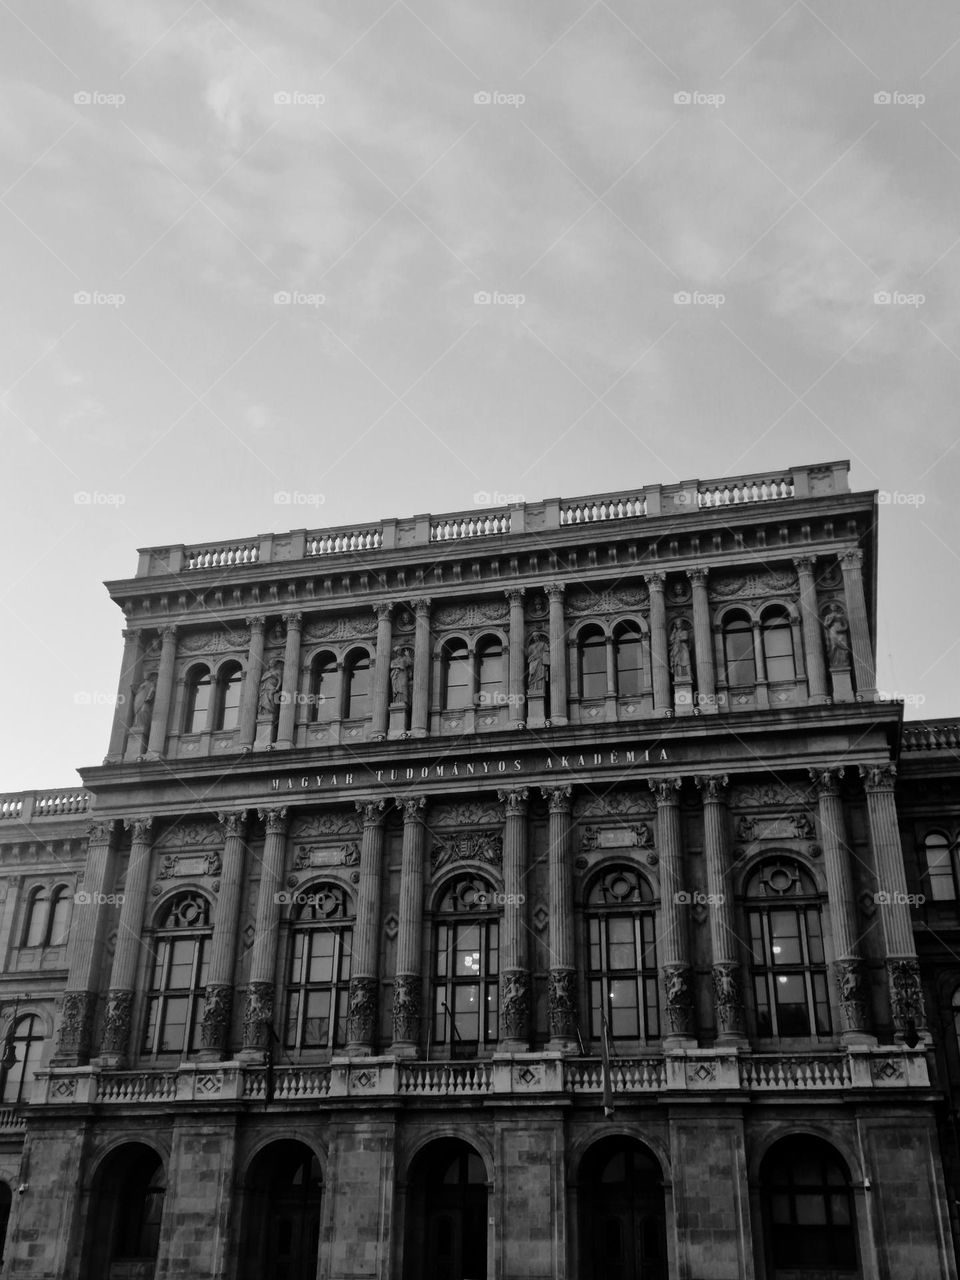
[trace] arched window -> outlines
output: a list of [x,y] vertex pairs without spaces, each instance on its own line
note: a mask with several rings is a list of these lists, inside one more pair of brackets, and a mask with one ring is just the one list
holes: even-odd
[[315,722],[328,722],[339,718],[339,696],[338,665],[336,656],[329,652],[321,652],[315,656],[311,664],[310,687],[311,702],[310,719]]
[[812,1136],[792,1136],[777,1142],[765,1156],[760,1173],[767,1275],[776,1280],[781,1274],[797,1278],[809,1273],[812,1280],[853,1280],[860,1275],[857,1258],[854,1205],[849,1176],[842,1160],[828,1143]]
[[144,1052],[151,1054],[192,1052],[200,1048],[200,1026],[203,1013],[210,937],[210,903],[203,894],[188,891],[177,895],[166,909],[156,935],[143,1044]]
[[634,623],[627,622],[619,624],[614,634],[617,693],[619,697],[637,697],[642,691],[642,637],[639,627]]
[[71,910],[71,900],[72,896],[69,889],[62,885],[55,888],[51,898],[45,942],[47,946],[59,946],[65,944],[68,939]]
[[758,1037],[790,1037],[829,1036],[831,1029],[821,915],[821,903],[811,876],[797,863],[786,858],[766,863],[753,874],[745,891],[751,943],[751,965]]
[[17,1019],[4,1046],[5,1055],[12,1049],[9,1062],[5,1069],[0,1067],[3,1077],[2,1101],[8,1105],[31,1101],[35,1074],[40,1067],[44,1049],[44,1039],[41,1021],[36,1015],[28,1014]]
[[50,901],[46,886],[39,886],[32,891],[28,900],[25,918],[22,946],[27,947],[43,946],[46,938]]
[[230,662],[221,668],[217,676],[217,693],[214,729],[218,731],[234,730],[238,727],[243,673],[241,665],[237,662]]
[[580,692],[583,700],[604,698],[607,692],[606,641],[603,631],[598,627],[588,627],[579,633],[578,648],[580,671]]
[[370,714],[371,682],[371,664],[369,654],[363,650],[357,650],[348,656],[344,669],[345,690],[344,703],[344,717],[353,720],[368,718]]
[[334,1048],[346,1043],[347,1002],[352,950],[352,903],[343,889],[332,885],[321,885],[299,894],[293,917],[285,1013],[284,1046],[293,1050]]
[[924,842],[924,849],[926,865],[926,876],[930,899],[934,901],[953,901],[957,899],[957,866],[956,851],[945,834],[938,831],[927,833]]
[[453,1057],[475,1057],[479,1051],[493,1047],[498,1040],[498,957],[499,921],[491,887],[481,878],[467,874],[449,885],[436,910],[434,957],[434,1011],[432,1037],[436,1046],[448,1046]]
[[604,1015],[613,1039],[652,1041],[660,1038],[656,933],[656,915],[653,895],[647,880],[632,868],[623,867],[605,871],[593,883],[587,896],[588,976],[590,1004],[590,1036],[600,1040]]
[[477,659],[479,698],[480,705],[491,706],[505,705],[506,700],[506,683],[505,663],[502,643],[498,637],[486,637],[477,644]]
[[459,640],[450,640],[444,647],[442,655],[442,704],[444,710],[457,710],[471,707],[473,703],[473,690],[469,656],[466,642]]
[[420,1280],[431,1276],[438,1280],[459,1280],[463,1277],[484,1277],[488,1274],[487,1255],[488,1188],[486,1171],[479,1153],[459,1139],[441,1138],[428,1143],[413,1162],[408,1180],[409,1198],[403,1280]]
[[238,1273],[241,1280],[315,1280],[319,1260],[322,1193],[322,1175],[319,1162],[311,1149],[299,1141],[284,1139],[270,1143],[255,1157],[245,1180],[241,1258]]
[[86,1277],[133,1275],[146,1278],[154,1275],[158,1252],[165,1186],[165,1173],[161,1157],[144,1143],[129,1143],[110,1153],[96,1175],[85,1253],[87,1264],[82,1273]]
[[728,616],[723,625],[723,641],[725,668],[728,685],[735,687],[755,686],[756,682],[756,667],[752,624],[745,615],[737,613]]
[[761,624],[761,635],[767,678],[769,682],[793,681],[796,677],[796,671],[793,641],[793,631],[789,616],[784,609],[773,609],[764,613]]
[[205,667],[195,667],[187,679],[184,725],[184,734],[198,734],[205,729],[211,694],[211,678],[209,670]]

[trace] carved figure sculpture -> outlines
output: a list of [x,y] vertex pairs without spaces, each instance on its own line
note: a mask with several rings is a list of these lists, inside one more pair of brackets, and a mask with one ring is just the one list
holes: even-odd
[[691,675],[691,662],[689,640],[689,627],[685,620],[678,618],[671,625],[669,636],[669,659],[671,671],[674,680],[689,680]]
[[157,682],[157,673],[149,673],[137,688],[134,700],[134,706],[133,729],[139,732],[146,732],[149,728],[152,715],[153,704],[156,696]]
[[279,697],[282,685],[282,663],[278,658],[270,666],[261,678],[258,695],[258,714],[262,716],[272,716]]
[[544,690],[547,669],[550,659],[549,643],[546,636],[541,632],[536,632],[530,639],[527,645],[527,691],[531,694],[542,694]]

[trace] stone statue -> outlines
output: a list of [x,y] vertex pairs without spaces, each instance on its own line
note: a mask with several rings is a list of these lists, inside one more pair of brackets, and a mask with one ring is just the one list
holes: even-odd
[[410,679],[413,660],[409,649],[397,646],[393,649],[390,665],[391,697],[393,703],[405,706],[409,705],[410,699]]
[[845,668],[850,664],[848,624],[843,608],[837,602],[831,602],[823,612],[822,616],[828,663],[830,669]]
[[157,686],[157,674],[153,672],[145,676],[136,691],[134,699],[134,706],[133,727],[135,731],[144,733],[149,730]]
[[527,661],[527,694],[541,695],[544,691],[547,670],[550,660],[550,654],[549,643],[546,636],[541,632],[536,632],[529,640],[526,651]]
[[691,662],[689,640],[689,627],[684,619],[676,618],[671,626],[669,636],[669,658],[671,673],[674,680],[689,680],[691,676]]
[[276,659],[263,675],[260,681],[258,699],[258,716],[272,716],[278,700],[282,686],[282,673],[283,665],[281,660]]

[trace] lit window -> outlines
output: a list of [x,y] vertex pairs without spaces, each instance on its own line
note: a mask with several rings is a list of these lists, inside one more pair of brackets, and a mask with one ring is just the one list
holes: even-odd
[[290,942],[290,962],[286,998],[284,1043],[286,1048],[295,1050],[332,1048],[346,1043],[347,1006],[352,954],[352,909],[347,895],[339,887],[324,885],[312,889],[304,895],[306,901],[296,907]]
[[828,1036],[831,1030],[820,900],[810,876],[796,863],[786,859],[764,865],[752,876],[746,891],[751,947],[751,968],[758,1032],[759,1037],[787,1037]]
[[656,944],[656,913],[652,892],[645,878],[633,869],[625,867],[607,871],[593,883],[587,899],[588,973],[591,1038],[600,1039],[602,1032],[602,1019],[605,1013],[612,1039],[651,1041],[660,1038],[658,979]]
[[489,885],[478,877],[467,876],[455,881],[447,890],[437,910],[434,961],[434,1005],[433,1044],[448,1046],[452,1057],[474,1057],[479,1050],[495,1046],[498,1036],[498,960],[499,920],[493,905],[494,895]]
[[210,904],[203,894],[188,892],[177,896],[167,910],[157,933],[144,1032],[144,1051],[151,1054],[193,1052],[200,1048],[200,1030],[203,1013],[210,940]]

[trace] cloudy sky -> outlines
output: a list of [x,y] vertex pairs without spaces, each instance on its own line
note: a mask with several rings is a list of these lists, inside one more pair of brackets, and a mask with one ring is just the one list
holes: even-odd
[[0,207],[5,702],[2,789],[65,785],[105,754],[121,649],[121,617],[100,582],[135,572],[137,548],[470,507],[477,492],[562,497],[850,457],[854,488],[882,490],[879,685],[911,699],[908,716],[960,714],[960,609],[957,604],[960,362],[960,9],[930,0],[744,0],[722,3],[562,0],[284,0],[87,0],[82,4],[1,0]]

